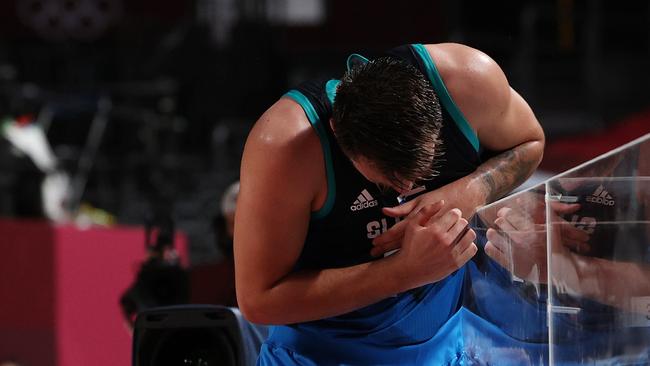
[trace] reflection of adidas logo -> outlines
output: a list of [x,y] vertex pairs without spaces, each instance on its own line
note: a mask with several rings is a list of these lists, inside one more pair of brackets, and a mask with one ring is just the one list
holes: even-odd
[[601,204],[609,206],[614,206],[615,202],[612,197],[608,192],[608,191],[604,189],[603,185],[600,185],[596,190],[591,196],[586,197],[586,201],[589,202]]
[[364,189],[350,207],[351,211],[357,211],[362,210],[369,207],[373,207],[377,206],[378,202],[372,197],[366,189]]

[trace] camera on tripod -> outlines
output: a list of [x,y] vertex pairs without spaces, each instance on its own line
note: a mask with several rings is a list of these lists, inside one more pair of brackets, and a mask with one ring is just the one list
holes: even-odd
[[145,228],[145,245],[148,257],[140,267],[134,284],[125,291],[120,300],[120,304],[124,315],[131,328],[133,327],[138,313],[151,308],[183,304],[188,304],[190,297],[189,275],[181,265],[179,257],[174,247],[174,236],[175,232],[173,219],[168,215],[159,215],[153,219],[147,220]]

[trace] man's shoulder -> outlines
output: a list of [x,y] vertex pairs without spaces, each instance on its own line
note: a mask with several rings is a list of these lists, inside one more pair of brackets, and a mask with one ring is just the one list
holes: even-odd
[[[311,125],[300,105],[288,98],[282,98],[267,110],[258,120],[248,136],[243,152],[241,169],[242,193],[250,186],[257,187],[253,195],[255,205],[266,204],[279,205],[275,195],[291,195],[293,200],[305,200],[313,201],[322,187],[325,180],[325,173],[322,148],[318,137]],[[289,204],[286,198],[283,204]],[[246,196],[245,192],[240,198]]]
[[439,43],[437,44],[428,44],[424,45],[435,64],[442,77],[448,76],[450,77],[457,74],[478,73],[488,73],[498,66],[492,58],[483,52],[470,46],[458,43]]
[[320,149],[319,141],[317,136],[307,117],[299,104],[288,98],[281,98],[266,111],[258,120],[249,135],[247,144],[254,144],[258,147],[266,150],[279,152],[286,151],[289,153],[299,151],[304,154],[309,154]]
[[507,105],[511,91],[506,77],[498,64],[489,56],[481,51],[465,45],[454,43],[437,44],[425,45],[441,76],[449,93],[456,104],[465,116],[472,127],[477,128],[476,124],[481,118],[480,116],[485,114],[494,109],[500,111],[502,106]]

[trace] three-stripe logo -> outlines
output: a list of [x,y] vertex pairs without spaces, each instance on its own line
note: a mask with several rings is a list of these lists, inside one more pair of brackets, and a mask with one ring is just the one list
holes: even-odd
[[614,206],[615,202],[613,198],[604,187],[602,184],[590,196],[586,197],[586,201],[589,202],[601,204],[609,206]]
[[373,207],[377,206],[378,203],[365,188],[358,196],[357,198],[349,208],[353,211],[358,211],[362,210],[366,208]]

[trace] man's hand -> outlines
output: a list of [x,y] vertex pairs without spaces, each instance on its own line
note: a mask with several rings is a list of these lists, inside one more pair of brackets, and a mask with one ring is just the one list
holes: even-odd
[[[503,207],[499,209],[494,223],[498,230],[492,228],[488,229],[486,234],[488,239],[485,248],[486,253],[499,264],[518,277],[536,283],[545,283],[547,276],[547,226],[543,201],[534,202],[520,198],[514,201],[521,208]],[[554,247],[554,252],[562,252],[569,248],[575,251],[588,249],[589,234],[565,221],[559,218],[558,214],[567,214],[577,211],[580,206],[576,204],[567,204],[559,202],[551,202],[552,218],[554,224],[563,223],[556,226],[555,235],[553,242],[559,245]]]
[[497,213],[494,223],[499,230],[489,228],[486,234],[488,241],[485,246],[485,252],[498,263],[519,278],[536,283],[545,283],[547,274],[546,243],[546,236],[545,225],[535,224],[529,214],[507,207],[503,207]]
[[442,210],[444,202],[439,202],[424,206],[413,215],[404,229],[403,245],[400,251],[396,256],[403,261],[405,274],[414,287],[441,280],[462,266],[474,256],[478,250],[473,241],[476,236],[473,230],[468,229],[467,222],[459,209],[453,209],[446,211]]
[[477,207],[482,204],[481,197],[471,190],[472,188],[479,189],[475,186],[470,186],[464,178],[457,181],[421,195],[399,206],[384,208],[382,212],[387,216],[404,219],[392,227],[387,231],[373,240],[374,247],[371,251],[371,255],[378,256],[401,247],[404,236],[404,231],[415,214],[417,214],[423,207],[441,202],[443,211],[447,211],[452,208],[458,208],[462,213],[463,218],[468,219],[473,215]]
[[411,221],[421,219],[417,214],[425,214],[432,211],[432,216],[444,206],[444,201],[430,202],[430,204],[440,208],[435,211],[421,209],[425,207],[420,207],[421,196],[400,206],[389,208],[385,208],[382,210],[385,215],[398,218],[405,217],[404,219],[397,223],[384,233],[375,238],[372,242],[374,247],[371,251],[371,256],[379,256],[390,251],[395,250],[400,248],[404,237],[405,231]]

